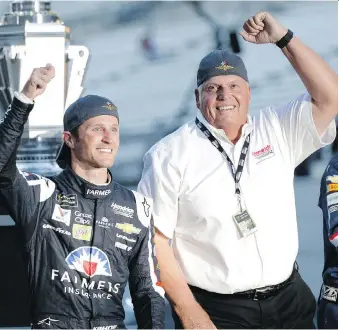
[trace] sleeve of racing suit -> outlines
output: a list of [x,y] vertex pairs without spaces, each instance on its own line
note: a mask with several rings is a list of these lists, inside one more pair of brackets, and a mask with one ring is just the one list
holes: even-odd
[[165,309],[164,289],[160,285],[158,264],[155,255],[155,250],[153,241],[154,231],[153,221],[151,218],[151,221],[142,240],[138,250],[131,261],[129,266],[130,272],[129,283],[130,291],[135,312],[138,328],[145,329],[164,329]]
[[37,175],[21,172],[16,165],[17,150],[20,143],[24,128],[30,112],[33,108],[33,104],[22,103],[19,99],[21,94],[15,94],[16,96],[7,110],[4,117],[0,122],[0,205],[5,208],[16,224],[22,227],[26,227],[26,233],[28,237],[33,233],[35,226],[33,219],[33,215],[36,211],[39,203],[54,191],[54,183]]
[[319,207],[323,210],[324,223],[326,227],[328,238],[331,244],[338,248],[338,164],[337,155],[333,157],[330,163],[326,169],[322,179],[321,186],[321,191],[319,201]]

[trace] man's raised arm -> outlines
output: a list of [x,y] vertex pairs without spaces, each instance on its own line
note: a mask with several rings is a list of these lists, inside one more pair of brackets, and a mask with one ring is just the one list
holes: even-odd
[[20,142],[24,127],[30,112],[33,108],[33,100],[44,92],[50,80],[54,77],[55,73],[54,67],[48,64],[45,68],[35,68],[27,81],[21,93],[16,92],[12,103],[7,110],[4,117],[0,122],[0,188],[6,187],[12,185],[16,174],[16,153]]
[[16,92],[15,96],[4,117],[0,122],[0,201],[1,207],[7,211],[16,223],[25,226],[30,226],[31,230],[26,230],[28,239],[34,230],[34,224],[30,221],[39,203],[46,199],[54,190],[54,184],[39,176],[29,173],[24,173],[18,170],[16,164],[17,151],[25,125],[30,112],[33,108],[33,102],[36,97],[44,92],[48,83],[54,76],[54,67],[50,65],[45,66],[47,67],[34,69],[31,75],[27,81],[21,93]]
[[299,38],[293,36],[293,33],[284,27],[271,15],[267,12],[260,12],[246,21],[243,27],[244,31],[240,32],[241,36],[247,41],[256,44],[273,43],[278,45],[296,71],[306,88],[312,99],[312,107],[313,119],[319,135],[322,135],[331,122],[338,113],[338,77],[334,70],[317,54],[303,43]]

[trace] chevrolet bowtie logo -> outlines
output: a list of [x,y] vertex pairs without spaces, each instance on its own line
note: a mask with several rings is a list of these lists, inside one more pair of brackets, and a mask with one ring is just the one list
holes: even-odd
[[128,234],[139,234],[141,230],[141,229],[134,227],[133,224],[127,223],[116,223],[115,227],[119,229]]
[[214,68],[221,70],[226,71],[230,69],[231,69],[235,68],[229,65],[228,64],[226,61],[222,61],[224,62],[221,62],[221,65]]
[[107,104],[102,107],[106,108],[111,111],[117,110],[116,106],[114,104],[107,102]]

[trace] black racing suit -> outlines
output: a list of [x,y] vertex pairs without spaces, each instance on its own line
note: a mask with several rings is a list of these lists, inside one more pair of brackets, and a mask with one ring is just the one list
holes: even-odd
[[324,266],[322,274],[323,282],[318,302],[317,317],[317,324],[319,329],[325,328],[330,329],[337,328],[338,322],[338,155],[336,152],[331,159],[323,175],[321,182],[319,201],[319,206],[322,210],[323,214],[323,230],[324,252]]
[[45,178],[34,174],[21,172],[16,166],[16,153],[24,126],[33,105],[24,104],[15,98],[0,125],[0,204],[4,205],[16,223],[22,238],[29,276],[32,305],[31,314],[33,328],[89,328],[106,330],[125,327],[123,322],[125,315],[122,303],[123,294],[128,280],[136,317],[139,328],[164,328],[164,293],[157,279],[153,240],[153,228],[151,218],[151,200],[112,181],[108,185],[97,186],[87,182],[75,174],[69,167],[55,177]]

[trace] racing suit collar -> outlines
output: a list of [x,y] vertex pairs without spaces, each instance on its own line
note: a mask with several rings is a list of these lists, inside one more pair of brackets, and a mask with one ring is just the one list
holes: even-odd
[[85,180],[75,173],[69,165],[68,165],[63,172],[66,180],[65,180],[73,189],[82,194],[84,198],[91,199],[103,199],[110,195],[114,191],[112,175],[108,168],[108,173],[111,179],[109,183],[105,185],[96,185]]

